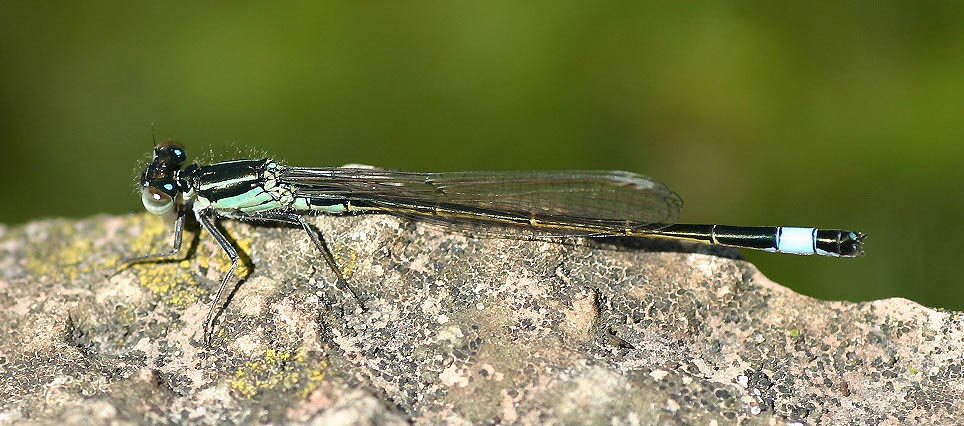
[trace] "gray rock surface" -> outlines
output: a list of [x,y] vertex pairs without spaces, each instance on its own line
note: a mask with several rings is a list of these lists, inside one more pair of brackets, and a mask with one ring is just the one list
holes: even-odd
[[228,262],[205,232],[184,260],[136,266],[109,279],[104,277],[121,257],[167,249],[172,226],[163,218],[135,215],[127,217],[97,217],[80,221],[48,220],[0,230],[0,423],[131,424],[154,423],[432,424],[541,423],[574,424],[786,424],[874,424],[957,423],[964,408],[964,315],[931,309],[900,299],[859,303],[825,302],[802,296],[767,279],[752,266],[715,247],[646,242],[637,248],[605,242],[553,242],[471,237],[385,216],[311,219],[328,239],[350,283],[366,299],[364,312],[333,285],[334,276],[300,230],[224,221],[224,228],[249,257],[244,279],[220,317],[213,347],[200,344],[207,304]]

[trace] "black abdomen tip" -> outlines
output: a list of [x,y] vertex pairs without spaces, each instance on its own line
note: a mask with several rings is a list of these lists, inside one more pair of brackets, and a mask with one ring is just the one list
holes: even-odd
[[860,232],[842,230],[818,230],[817,235],[816,248],[818,253],[833,256],[848,257],[863,256],[862,243],[868,235]]

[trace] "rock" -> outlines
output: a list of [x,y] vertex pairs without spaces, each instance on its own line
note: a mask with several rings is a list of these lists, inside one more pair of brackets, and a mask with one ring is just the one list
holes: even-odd
[[105,279],[120,258],[167,250],[173,225],[165,218],[135,215],[71,221],[47,220],[0,230],[0,423],[196,423],[391,424],[477,423],[710,424],[714,422],[864,424],[955,423],[964,407],[964,317],[961,313],[933,310],[900,298],[862,303],[825,302],[803,296],[770,281],[727,249],[669,242],[559,240],[553,241],[477,238],[387,216],[311,218],[327,238],[350,284],[364,298],[365,311],[335,286],[334,276],[301,230],[224,221],[222,226],[247,256],[244,278],[219,317],[212,347],[200,343],[208,302],[229,262],[205,232],[183,260],[137,266]]

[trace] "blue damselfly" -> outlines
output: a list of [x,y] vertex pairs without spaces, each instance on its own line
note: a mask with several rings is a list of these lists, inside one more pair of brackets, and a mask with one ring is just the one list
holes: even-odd
[[322,235],[305,220],[304,214],[318,213],[339,215],[381,213],[432,221],[454,227],[483,225],[539,234],[602,237],[618,236],[690,240],[718,245],[793,254],[850,257],[861,255],[862,233],[844,230],[777,226],[736,226],[701,224],[675,224],[682,205],[680,197],[663,184],[642,175],[620,171],[531,171],[418,173],[362,167],[289,167],[270,159],[230,161],[207,165],[187,164],[184,146],[170,141],[155,145],[152,160],[140,178],[142,202],[149,213],[176,215],[172,250],[126,260],[117,268],[118,272],[135,263],[157,261],[179,254],[185,220],[189,213],[211,234],[233,263],[222,277],[204,324],[205,339],[210,342],[216,307],[239,264],[239,252],[219,230],[215,223],[221,218],[279,223],[301,227],[320,251],[343,289],[361,304],[361,300],[347,284]]

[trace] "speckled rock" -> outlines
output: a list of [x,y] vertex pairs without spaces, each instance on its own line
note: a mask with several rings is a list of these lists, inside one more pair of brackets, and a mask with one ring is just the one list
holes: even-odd
[[212,347],[200,343],[207,304],[228,261],[205,233],[182,260],[137,266],[105,279],[121,256],[165,250],[170,244],[171,225],[164,218],[137,215],[72,221],[50,220],[0,230],[0,423],[137,424],[150,423],[436,424],[541,423],[638,424],[788,423],[859,424],[957,423],[964,408],[964,315],[934,310],[900,299],[861,303],[823,302],[803,296],[770,281],[749,264],[718,248],[665,242],[531,241],[473,237],[385,216],[311,219],[328,239],[350,284],[365,298],[364,311],[334,286],[334,276],[300,230],[225,221],[224,229],[247,255],[243,280],[220,315]]

